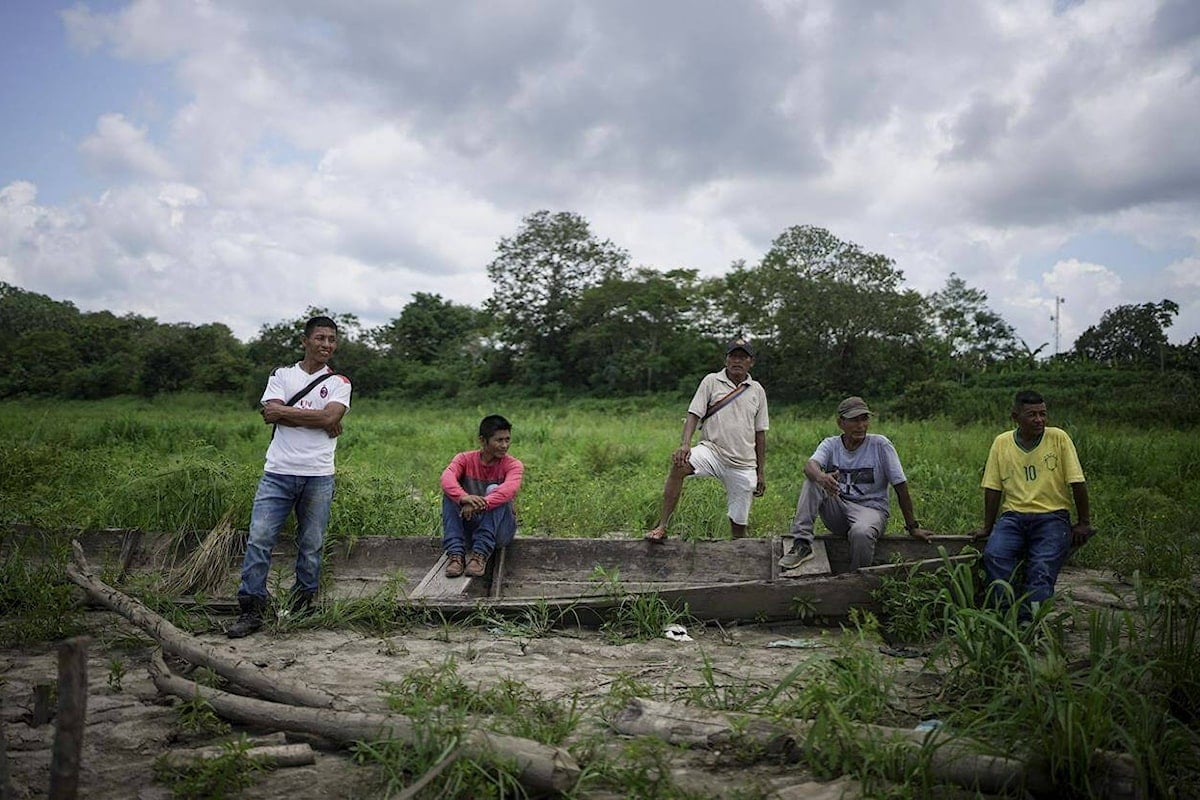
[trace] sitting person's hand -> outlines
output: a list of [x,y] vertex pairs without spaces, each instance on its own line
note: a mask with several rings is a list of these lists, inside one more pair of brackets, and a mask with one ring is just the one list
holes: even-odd
[[936,534],[929,530],[921,527],[917,527],[907,531],[909,535],[922,541],[928,543],[932,542],[932,537]]

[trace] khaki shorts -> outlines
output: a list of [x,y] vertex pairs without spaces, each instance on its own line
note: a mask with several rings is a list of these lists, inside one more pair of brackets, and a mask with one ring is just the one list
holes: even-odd
[[693,477],[716,477],[724,484],[727,498],[728,516],[733,523],[740,525],[747,525],[754,491],[757,485],[757,469],[730,466],[724,463],[710,447],[701,442],[691,449],[689,461],[695,471]]

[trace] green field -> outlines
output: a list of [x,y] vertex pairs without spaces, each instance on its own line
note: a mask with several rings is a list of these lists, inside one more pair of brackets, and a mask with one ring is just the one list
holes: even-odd
[[[751,713],[786,724],[808,724],[803,767],[821,780],[853,775],[868,796],[911,798],[933,796],[932,746],[914,759],[854,730],[857,723],[911,725],[935,717],[956,737],[978,740],[1006,757],[1035,755],[1063,797],[1099,797],[1113,753],[1129,760],[1140,796],[1195,796],[1200,773],[1200,691],[1195,672],[1200,630],[1195,584],[1200,538],[1191,516],[1200,506],[1200,443],[1192,430],[1124,426],[1069,417],[1059,421],[1075,439],[1089,481],[1096,538],[1074,556],[1077,563],[1127,576],[1133,598],[1124,609],[1041,605],[1031,625],[1020,624],[1015,611],[981,607],[977,565],[885,580],[877,594],[881,614],[853,613],[831,657],[804,658],[763,685],[732,673],[747,652],[718,626],[696,660],[683,689],[622,673],[607,695],[549,700],[515,680],[471,687],[450,654],[442,664],[407,665],[403,679],[389,687],[388,707],[418,719],[429,749],[360,742],[353,759],[376,770],[388,793],[431,771],[445,748],[476,715],[487,713],[492,729],[567,747],[588,773],[573,797],[587,797],[590,784],[630,797],[698,798],[671,783],[669,762],[684,752],[638,736],[609,753],[595,743],[613,736],[596,722],[632,697],[667,698],[703,709]],[[73,587],[62,575],[67,530],[80,527],[138,527],[159,531],[209,530],[225,521],[244,529],[270,433],[246,402],[187,395],[143,400],[0,403],[0,524],[25,523],[61,532],[53,558],[26,558],[18,548],[0,562],[0,643],[15,653],[89,629],[105,643],[111,688],[145,652],[146,641],[104,632],[102,621],[84,619]],[[369,399],[354,403],[338,453],[339,480],[329,541],[364,535],[437,535],[439,527],[439,474],[454,452],[472,447],[479,417],[498,411],[514,421],[512,452],[528,465],[518,507],[523,535],[582,536],[637,535],[655,521],[669,453],[676,445],[686,400],[665,398],[553,403],[524,400],[487,406],[413,405]],[[982,501],[978,481],[990,442],[1005,420],[904,422],[881,415],[872,428],[895,441],[910,480],[918,515],[926,528],[963,534],[979,527]],[[778,535],[788,528],[804,462],[822,437],[836,431],[831,417],[775,406],[769,438],[768,493],[753,505],[751,535]],[[451,622],[421,619],[385,589],[375,598],[326,605],[311,620],[276,622],[279,637],[313,628],[356,629],[378,638],[389,659],[405,659],[404,640],[435,640],[452,650]],[[722,489],[715,481],[695,481],[686,491],[671,532],[684,537],[728,537]],[[604,624],[617,644],[660,640],[667,607],[655,596],[642,596]],[[504,770],[481,772],[463,762],[442,777],[442,797],[509,797]],[[214,630],[208,615],[179,609],[155,586],[131,584],[124,587],[192,633]],[[881,656],[880,642],[892,639],[929,648],[918,675]],[[219,796],[213,780],[250,777],[228,757],[219,775],[159,777],[177,788],[206,780],[202,796]],[[503,629],[524,641],[554,638],[555,622],[532,613]],[[179,705],[180,726],[216,717],[200,699]],[[483,609],[470,627],[501,625]],[[904,536],[896,513],[889,533]],[[738,797],[766,797],[753,787]]]
[[[435,535],[439,533],[439,475],[454,452],[475,446],[474,431],[481,415],[500,412],[514,422],[512,453],[526,463],[526,481],[517,505],[524,535],[582,537],[641,532],[655,521],[669,453],[676,445],[687,400],[676,398],[624,398],[611,401],[511,401],[489,406],[421,405],[365,399],[355,402],[338,449],[338,486],[330,529],[331,541],[365,535]],[[223,397],[184,395],[88,402],[36,401],[0,403],[0,505],[5,523],[28,523],[51,529],[79,527],[140,527],[149,530],[211,529],[227,515],[235,527],[245,528],[270,431],[244,402]],[[1094,524],[1100,535],[1076,556],[1077,563],[1163,578],[1194,574],[1200,539],[1193,517],[1200,504],[1200,439],[1195,432],[1054,419],[1065,428],[1074,436],[1088,479]],[[938,419],[910,422],[879,416],[871,430],[889,436],[897,446],[909,478],[917,514],[925,526],[941,533],[967,533],[979,527],[982,501],[978,482],[991,438],[1007,426],[1002,418],[963,424]],[[786,532],[800,486],[802,465],[822,437],[837,432],[832,419],[776,405],[768,438],[767,494],[753,504],[751,535],[775,535]],[[672,535],[706,538],[729,536],[722,491],[717,481],[690,481],[672,526]],[[894,508],[889,533],[902,535],[902,518]]]

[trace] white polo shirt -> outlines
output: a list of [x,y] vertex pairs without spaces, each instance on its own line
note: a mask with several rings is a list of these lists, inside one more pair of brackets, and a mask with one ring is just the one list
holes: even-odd
[[[737,468],[755,468],[757,464],[754,444],[756,432],[769,430],[769,420],[766,394],[763,386],[749,376],[741,383],[750,385],[747,390],[702,423],[701,430],[701,441],[708,444],[726,464]],[[723,370],[708,374],[701,382],[687,411],[701,419],[710,406],[737,388]]]

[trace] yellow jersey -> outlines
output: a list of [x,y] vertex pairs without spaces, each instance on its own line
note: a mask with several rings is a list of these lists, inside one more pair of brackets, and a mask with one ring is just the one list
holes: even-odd
[[1085,479],[1073,442],[1064,430],[1047,426],[1039,443],[1030,450],[1025,450],[1016,442],[1016,430],[1002,433],[994,439],[989,452],[981,487],[1002,492],[1001,514],[1010,511],[1037,513],[1070,510],[1073,500],[1070,483],[1084,483]]

